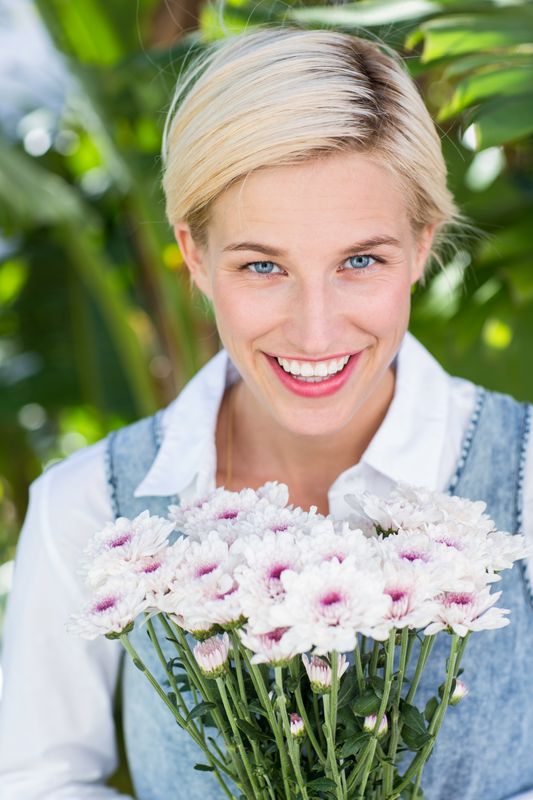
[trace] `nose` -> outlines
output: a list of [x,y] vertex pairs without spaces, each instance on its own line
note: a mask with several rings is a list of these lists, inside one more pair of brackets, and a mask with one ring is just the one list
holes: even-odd
[[343,315],[341,298],[328,281],[318,276],[300,281],[291,294],[286,315],[285,336],[294,353],[311,358],[317,358],[335,353],[343,343],[342,332]]

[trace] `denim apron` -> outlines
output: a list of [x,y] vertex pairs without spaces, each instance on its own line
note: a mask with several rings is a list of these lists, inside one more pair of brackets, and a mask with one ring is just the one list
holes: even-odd
[[[459,705],[448,710],[434,750],[424,770],[422,785],[425,800],[505,800],[533,786],[533,600],[525,565],[525,560],[504,572],[496,588],[504,591],[499,605],[511,609],[510,626],[472,634],[463,659],[464,679],[471,691]],[[138,800],[221,800],[226,796],[212,773],[193,769],[195,764],[206,760],[201,750],[176,723],[145,677],[127,657],[123,662],[123,723],[128,762]],[[500,530],[516,533],[522,530],[522,493],[527,442],[532,407],[515,401],[512,397],[477,387],[475,408],[465,434],[461,455],[447,493],[487,502],[487,512]],[[132,518],[148,507],[151,513],[166,516],[168,504],[180,502],[178,497],[133,497],[133,492],[154,461],[161,439],[161,412],[109,434],[107,452],[108,479],[114,514]],[[443,680],[450,638],[442,633],[436,641],[415,700],[421,709]],[[140,656],[163,684],[165,678],[144,628],[137,625],[130,636]],[[176,654],[163,638],[168,659]]]

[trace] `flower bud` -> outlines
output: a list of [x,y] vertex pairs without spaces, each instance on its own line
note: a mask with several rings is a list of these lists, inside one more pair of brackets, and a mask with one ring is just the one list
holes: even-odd
[[[372,714],[365,717],[363,727],[364,731],[370,733],[374,733],[376,728],[377,718],[377,714]],[[387,733],[388,729],[388,720],[386,715],[384,714],[381,719],[377,733],[377,738],[381,738]]]
[[227,667],[229,648],[229,638],[227,633],[224,633],[222,637],[214,636],[204,641],[198,643],[193,649],[194,656],[203,674],[207,677],[212,678],[216,678],[223,674]]
[[290,732],[294,738],[299,738],[303,736],[305,732],[304,723],[301,717],[296,713],[290,713]]
[[[302,659],[311,684],[311,687],[314,692],[322,694],[327,693],[331,690],[332,676],[332,671],[330,665],[323,659],[317,656],[312,656],[311,660],[303,653]],[[337,667],[337,676],[339,680],[349,666],[345,654],[339,655]]]
[[455,683],[455,687],[453,692],[450,697],[449,701],[450,705],[456,705],[468,694],[469,690],[467,686],[461,679],[457,678]]

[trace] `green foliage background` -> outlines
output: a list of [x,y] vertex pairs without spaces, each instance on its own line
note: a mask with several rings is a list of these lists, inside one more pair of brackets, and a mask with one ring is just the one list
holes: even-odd
[[495,0],[365,0],[338,5],[313,5],[303,2],[228,0],[223,7],[206,4],[200,8],[200,27],[164,48],[150,43],[150,31],[160,0],[37,0],[37,6],[56,46],[66,57],[72,81],[61,116],[50,118],[43,109],[28,109],[26,129],[45,124],[54,144],[43,156],[31,156],[22,144],[0,136],[0,232],[10,243],[10,254],[0,264],[0,562],[11,559],[27,503],[27,486],[46,464],[102,437],[107,431],[166,404],[219,346],[211,317],[198,296],[191,295],[182,260],[164,218],[159,153],[164,116],[180,68],[209,40],[265,23],[334,28],[380,38],[403,54],[439,127],[450,172],[450,183],[461,208],[487,236],[478,238],[414,293],[411,329],[450,372],[529,401],[533,400],[533,373],[530,354],[533,341],[533,270],[530,262],[533,219],[533,4]]

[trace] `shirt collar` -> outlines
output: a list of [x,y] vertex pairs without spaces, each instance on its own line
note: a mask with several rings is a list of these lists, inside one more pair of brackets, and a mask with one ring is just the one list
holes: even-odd
[[433,488],[437,485],[441,458],[445,442],[447,417],[450,389],[450,377],[424,346],[408,331],[405,335],[397,355],[395,392],[384,419],[368,446],[361,460],[395,482],[402,481],[418,486]]
[[[415,485],[436,486],[441,453],[444,443],[449,392],[449,376],[417,339],[407,330],[396,357],[396,382],[394,395],[385,417],[360,460],[395,482],[401,480]],[[178,396],[165,410],[163,424],[163,440],[154,462],[134,493],[134,497],[178,495],[200,474],[205,489],[212,481],[211,473],[216,466],[215,431],[219,407],[226,387],[239,378],[239,374],[226,350],[222,348],[186,385]]]

